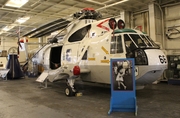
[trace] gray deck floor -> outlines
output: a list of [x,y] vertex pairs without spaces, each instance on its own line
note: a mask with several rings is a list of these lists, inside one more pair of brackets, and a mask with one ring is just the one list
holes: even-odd
[[136,118],[163,118],[161,117],[168,118],[180,118],[180,85],[172,85],[165,83],[159,83],[155,85],[150,85],[146,86],[143,90],[136,91],[137,102],[138,106],[138,115],[136,116],[131,112],[114,112],[110,115],[108,115],[110,100],[110,88],[108,87],[96,86],[92,86],[85,84],[81,82],[77,86],[83,94],[83,96],[75,97],[69,97],[65,96],[64,92],[65,86],[65,82],[52,83],[48,83],[48,89],[41,89],[40,84],[36,82],[36,78],[27,78],[25,79],[12,80],[4,81],[0,80],[0,118]]

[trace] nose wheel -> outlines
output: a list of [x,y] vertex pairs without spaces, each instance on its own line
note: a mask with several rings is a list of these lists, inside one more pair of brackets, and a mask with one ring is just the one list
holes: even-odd
[[76,95],[78,91],[76,89],[74,86],[75,80],[75,78],[71,77],[69,78],[67,78],[67,86],[65,90],[65,95],[69,97],[74,96]]
[[65,95],[69,97],[74,96],[75,96],[76,92],[75,88],[73,88],[69,86],[67,86],[65,90]]

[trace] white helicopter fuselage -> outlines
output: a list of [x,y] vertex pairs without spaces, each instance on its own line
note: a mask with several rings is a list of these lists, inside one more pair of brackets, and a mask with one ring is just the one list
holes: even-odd
[[[100,21],[89,19],[83,19],[76,22],[70,26],[67,30],[68,33],[63,37],[63,41],[61,43],[51,44],[46,45],[37,55],[34,59],[40,64],[44,65],[44,70],[52,69],[52,70],[57,68],[51,66],[54,64],[59,64],[58,67],[65,67],[71,75],[72,71],[71,71],[75,65],[79,65],[80,69],[80,78],[84,81],[94,82],[99,83],[110,84],[110,59],[135,58],[135,65],[136,85],[142,85],[149,84],[157,80],[163,73],[163,72],[167,67],[167,60],[165,54],[159,49],[155,47],[152,40],[148,39],[147,35],[146,35],[141,32],[134,30],[128,29],[130,30],[119,30],[118,29],[116,33],[112,33],[117,29],[111,29],[108,23],[109,19],[100,20]],[[136,51],[133,50],[133,56],[128,56],[128,52],[126,46],[128,42],[132,42],[136,47]],[[138,35],[137,41],[142,41],[146,47],[141,48],[136,41],[134,41],[133,37],[137,37]],[[129,37],[128,40],[125,40],[125,37]]]

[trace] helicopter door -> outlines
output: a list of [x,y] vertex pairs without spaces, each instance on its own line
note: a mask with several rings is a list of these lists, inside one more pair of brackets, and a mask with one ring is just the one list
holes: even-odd
[[123,43],[124,45],[124,41],[122,40],[122,36],[120,35],[116,35],[111,37],[110,53],[110,54],[114,56],[112,57],[117,57],[126,58],[125,51],[124,52],[125,49]]
[[56,47],[52,47],[50,51],[49,62],[50,60],[50,68],[52,69],[56,69],[61,66],[61,58],[62,46],[58,46]]

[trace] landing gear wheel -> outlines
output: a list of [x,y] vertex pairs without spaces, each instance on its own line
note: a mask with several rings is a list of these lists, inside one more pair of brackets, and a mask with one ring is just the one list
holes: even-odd
[[77,91],[69,86],[67,86],[65,90],[65,95],[69,97],[74,96],[75,96],[76,92]]

